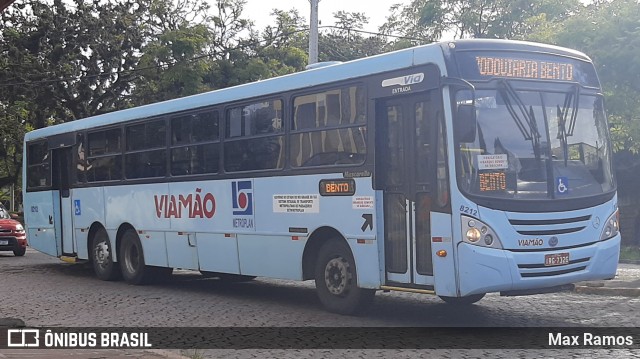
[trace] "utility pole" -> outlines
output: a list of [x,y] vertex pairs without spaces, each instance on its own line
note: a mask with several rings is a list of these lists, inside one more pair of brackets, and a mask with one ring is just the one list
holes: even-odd
[[309,0],[311,7],[310,21],[309,44],[309,65],[313,64],[318,62],[318,4],[320,0]]

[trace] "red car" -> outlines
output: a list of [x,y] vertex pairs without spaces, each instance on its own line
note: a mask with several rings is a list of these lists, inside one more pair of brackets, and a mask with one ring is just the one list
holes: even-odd
[[13,251],[15,256],[22,256],[25,254],[27,245],[26,234],[24,228],[21,223],[11,218],[8,212],[4,208],[0,208],[0,251]]

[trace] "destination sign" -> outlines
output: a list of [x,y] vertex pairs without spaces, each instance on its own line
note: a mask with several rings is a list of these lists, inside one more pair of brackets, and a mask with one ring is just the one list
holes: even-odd
[[494,51],[483,50],[479,51],[463,51],[456,53],[455,58],[461,77],[466,80],[473,81],[484,81],[503,78],[517,80],[525,80],[579,83],[586,86],[598,88],[599,82],[593,64],[589,61],[572,57],[524,51]]
[[555,80],[566,81],[573,81],[574,77],[574,66],[570,63],[524,59],[493,57],[476,56],[476,59],[479,72],[481,76],[503,77],[514,78]]
[[502,172],[491,172],[489,173],[480,173],[479,181],[480,187],[480,191],[484,192],[485,191],[495,191],[506,190],[506,174]]
[[319,188],[321,196],[351,196],[355,194],[355,180],[351,179],[322,179],[319,184]]

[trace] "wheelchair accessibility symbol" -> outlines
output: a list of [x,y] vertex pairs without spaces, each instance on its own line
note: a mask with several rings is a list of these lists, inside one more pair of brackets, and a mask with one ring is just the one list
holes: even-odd
[[81,201],[79,200],[74,200],[74,211],[76,216],[80,216],[81,214]]
[[567,177],[558,177],[557,176],[555,185],[556,189],[556,193],[560,195],[567,194],[569,190],[569,182]]

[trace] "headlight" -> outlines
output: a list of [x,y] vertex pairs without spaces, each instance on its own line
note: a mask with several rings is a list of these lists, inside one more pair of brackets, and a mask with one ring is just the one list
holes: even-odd
[[502,245],[495,231],[490,227],[477,219],[466,216],[461,216],[463,241],[464,242],[484,247],[495,248],[502,249]]
[[18,232],[24,231],[24,227],[20,224],[19,224],[17,225],[16,226],[16,227],[15,231],[19,231]]
[[616,236],[619,232],[619,212],[617,209],[607,220],[604,225],[603,232],[602,232],[600,240],[606,240]]

